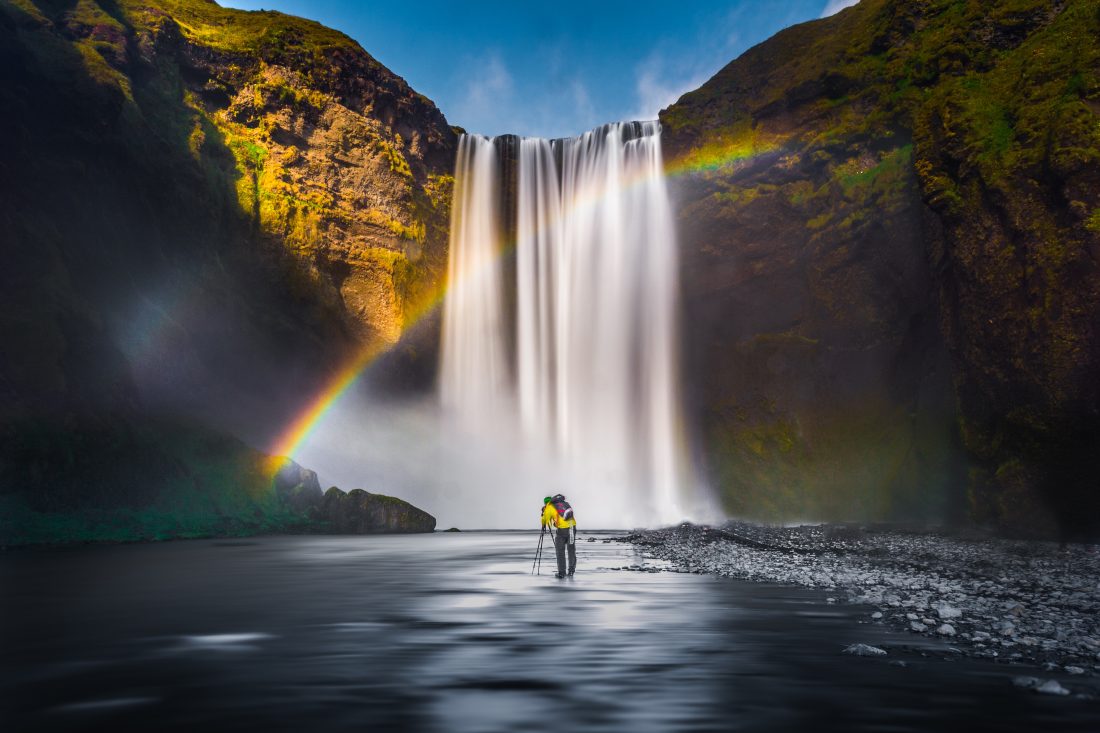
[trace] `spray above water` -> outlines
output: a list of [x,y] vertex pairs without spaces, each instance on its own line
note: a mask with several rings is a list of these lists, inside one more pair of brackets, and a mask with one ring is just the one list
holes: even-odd
[[[675,234],[663,172],[658,123],[615,123],[570,139],[463,136],[459,147],[450,249],[449,288],[444,305],[440,395],[443,405],[472,433],[489,442],[520,433],[526,450],[544,454],[560,471],[561,490],[572,497],[586,526],[618,527],[673,522],[704,512],[704,498],[687,458],[679,393],[677,320],[678,274]],[[523,478],[518,476],[513,492],[525,491]],[[514,261],[504,243],[515,241]]]

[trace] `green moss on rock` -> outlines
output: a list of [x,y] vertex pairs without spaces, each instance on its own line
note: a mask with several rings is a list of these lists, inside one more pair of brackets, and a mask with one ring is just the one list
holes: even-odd
[[[689,283],[701,282],[710,302],[731,301],[727,308],[688,299],[689,316],[724,336],[698,348],[708,361],[702,369],[738,362],[741,371],[719,368],[703,401],[710,406],[744,401],[754,390],[776,405],[811,387],[820,374],[783,382],[762,381],[768,354],[732,359],[729,352],[755,332],[790,328],[810,334],[850,373],[873,363],[870,353],[892,353],[892,364],[927,359],[938,349],[950,359],[951,381],[927,374],[922,383],[950,386],[951,393],[936,398],[941,465],[950,465],[954,442],[962,442],[975,470],[946,481],[948,493],[961,497],[969,480],[972,516],[1018,534],[1039,506],[1066,529],[1089,524],[1100,504],[1089,480],[1095,450],[1068,455],[1059,442],[1068,434],[1074,446],[1100,441],[1100,352],[1095,327],[1100,307],[1096,213],[1100,195],[1100,15],[1088,0],[968,2],[961,0],[867,0],[833,17],[789,28],[748,52],[662,113],[670,171],[680,173]],[[776,431],[796,420],[814,446],[829,438],[815,433],[805,404],[739,425],[723,410],[712,410],[707,421],[727,502],[740,511],[795,515],[817,505],[808,488],[822,472],[813,460],[797,466]],[[927,387],[891,376],[883,393],[870,380],[855,396],[898,405],[900,417]],[[880,516],[891,513],[889,460],[855,503]],[[878,438],[897,431],[886,410],[877,430],[851,431],[851,442],[873,456],[884,453]],[[957,439],[946,401],[950,399],[965,428]],[[859,451],[834,450],[851,456],[847,470],[860,476]],[[1054,523],[1036,520],[1037,533],[1049,532]],[[819,492],[844,496],[844,486]],[[843,518],[842,506],[822,513]]]

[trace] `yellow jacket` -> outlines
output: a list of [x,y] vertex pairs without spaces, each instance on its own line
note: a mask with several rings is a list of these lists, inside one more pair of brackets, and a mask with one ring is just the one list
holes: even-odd
[[571,518],[567,520],[562,520],[553,504],[549,502],[545,505],[542,518],[541,526],[546,527],[567,528],[575,526],[575,520]]

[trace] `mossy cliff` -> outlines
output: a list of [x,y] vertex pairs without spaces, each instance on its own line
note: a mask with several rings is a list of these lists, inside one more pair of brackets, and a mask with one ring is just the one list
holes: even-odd
[[[347,495],[334,487],[323,493],[316,474],[289,460],[273,458],[223,434],[193,423],[172,420],[135,420],[117,417],[109,420],[71,422],[63,436],[48,422],[26,425],[0,447],[0,548],[72,542],[124,542],[250,535],[269,533],[353,534],[433,531],[435,518],[401,500],[356,490]],[[350,496],[361,501],[341,501]]]
[[[138,466],[140,454],[164,435],[164,466],[193,463],[191,445],[211,435],[158,427],[163,416],[176,425],[184,415],[264,447],[351,356],[392,347],[437,297],[446,262],[446,239],[455,135],[435,106],[342,34],[305,20],[276,13],[228,10],[206,0],[0,0],[0,231],[5,259],[0,278],[0,437],[8,447],[33,434],[37,448],[3,450],[3,490],[18,490],[29,455],[68,456],[74,474],[88,461]],[[228,451],[248,463],[252,450],[226,437]],[[42,489],[68,486],[68,478],[55,476]],[[153,473],[171,484],[172,469]],[[240,485],[252,485],[248,471],[239,474]]]
[[1086,0],[864,0],[832,17],[790,28],[752,49],[661,114],[684,236],[689,371],[705,375],[696,392],[715,481],[734,512],[769,517],[913,517],[947,510],[1018,533],[1095,532],[1100,514],[1100,270],[1100,6]]
[[[111,2],[6,0],[0,4],[4,84],[3,149],[8,196],[4,212],[16,229],[8,235],[29,271],[69,282],[53,289],[84,295],[89,277],[104,278],[112,288],[124,280],[126,293],[111,293],[108,320],[140,320],[146,310],[172,311],[180,298],[206,303],[194,290],[236,290],[224,296],[254,311],[242,320],[268,319],[273,331],[289,328],[325,345],[335,357],[342,349],[391,346],[437,296],[444,268],[455,135],[438,110],[344,35],[312,22],[271,12],[250,13],[222,8],[207,0],[164,0]],[[264,302],[263,294],[239,293],[259,280],[278,303]],[[96,294],[87,304],[96,308],[105,299]]]
[[270,458],[225,435],[194,424],[168,420],[138,421],[119,419],[71,421],[62,436],[49,421],[22,425],[18,434],[8,437],[0,450],[0,547],[67,542],[110,542],[246,535],[276,531],[307,531],[311,522],[298,497],[312,487],[321,496],[316,476],[288,462],[277,474],[272,472]]

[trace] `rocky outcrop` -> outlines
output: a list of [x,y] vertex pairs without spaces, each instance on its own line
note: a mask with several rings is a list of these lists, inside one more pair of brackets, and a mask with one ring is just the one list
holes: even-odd
[[1046,533],[1097,527],[1096,456],[1100,438],[1100,329],[1098,259],[1100,54],[1094,42],[1100,19],[1088,2],[962,3],[949,0],[865,0],[833,17],[787,29],[742,56],[660,115],[684,239],[684,286],[690,374],[702,375],[695,392],[713,477],[732,513],[769,518],[883,518],[965,514],[1013,532]]
[[342,534],[417,533],[434,532],[436,521],[433,516],[403,500],[358,489],[346,493],[335,486],[322,493],[316,472],[304,468],[289,459],[284,459],[284,463],[275,475],[273,486],[276,497],[290,510],[309,519],[307,529],[311,532]]
[[328,532],[342,534],[405,533],[422,533],[435,531],[436,519],[426,512],[400,499],[356,489],[346,493],[333,486],[325,494],[321,503],[313,515]]
[[323,495],[316,472],[302,467],[290,459],[285,459],[283,465],[275,474],[273,481],[273,487],[277,498],[296,513],[304,514],[321,503]]

